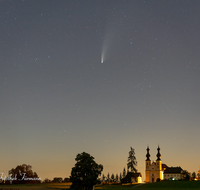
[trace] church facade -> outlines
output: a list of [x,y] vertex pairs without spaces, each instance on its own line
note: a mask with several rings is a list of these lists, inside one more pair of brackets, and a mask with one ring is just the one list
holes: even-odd
[[164,170],[167,166],[164,164],[162,164],[162,162],[160,158],[161,157],[160,150],[159,146],[158,145],[157,152],[158,150],[156,157],[157,155],[157,160],[155,162],[151,162],[150,157],[150,155],[149,150],[150,152],[149,145],[146,150],[147,150],[146,158],[145,163],[145,182],[147,183],[151,183],[155,182],[159,180],[163,180],[164,178],[164,174],[163,176]]

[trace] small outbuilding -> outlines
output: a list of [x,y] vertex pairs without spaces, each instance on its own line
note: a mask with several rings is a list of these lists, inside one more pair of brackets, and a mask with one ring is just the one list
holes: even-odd
[[131,171],[131,182],[134,183],[142,183],[142,174],[140,173],[132,173]]

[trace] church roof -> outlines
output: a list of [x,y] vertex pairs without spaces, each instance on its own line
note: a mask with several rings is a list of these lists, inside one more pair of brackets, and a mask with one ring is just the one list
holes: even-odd
[[162,164],[162,170],[167,170],[165,169],[169,167],[165,164]]
[[180,167],[169,167],[164,170],[164,174],[169,174],[176,173],[180,173],[184,170]]
[[153,160],[152,165],[156,165],[156,161],[155,163]]

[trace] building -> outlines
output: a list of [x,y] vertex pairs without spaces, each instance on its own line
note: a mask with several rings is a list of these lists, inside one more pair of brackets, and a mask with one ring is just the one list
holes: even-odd
[[156,157],[157,155],[157,159],[156,162],[151,162],[150,157],[150,155],[149,150],[150,152],[149,145],[146,150],[147,150],[145,165],[146,169],[145,170],[145,182],[147,183],[151,183],[155,182],[159,180],[163,180],[164,178],[163,171],[164,173],[164,170],[168,167],[164,164],[162,164],[162,162],[160,158],[161,157],[160,150],[159,146],[158,145],[157,152],[158,150]]
[[137,173],[132,172],[128,172],[126,176],[127,177],[125,177],[120,181],[123,183],[142,183],[142,174],[137,172]]
[[134,183],[142,183],[142,174],[140,173],[131,173],[131,182]]
[[164,179],[169,180],[179,180],[183,179],[183,169],[180,167],[169,167],[165,169],[164,172]]

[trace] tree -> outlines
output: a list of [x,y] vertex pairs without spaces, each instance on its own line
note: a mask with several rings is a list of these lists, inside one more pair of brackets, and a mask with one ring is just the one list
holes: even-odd
[[99,182],[98,180],[98,176],[100,176],[103,169],[103,167],[100,163],[99,165],[94,161],[94,157],[90,156],[90,154],[84,152],[82,153],[77,155],[75,159],[77,162],[75,165],[72,169],[71,173],[70,180],[72,183],[73,184],[69,187],[72,189],[80,190],[83,189],[88,190],[92,190],[93,186]]
[[114,182],[115,177],[113,173],[111,176],[111,182]]
[[103,173],[102,178],[103,183],[105,180],[105,175]]
[[63,181],[64,180],[60,177],[55,177],[52,182],[55,183],[62,183]]
[[188,171],[187,170],[183,170],[183,180],[188,181],[190,180],[190,175]]
[[50,179],[46,178],[43,180],[43,183],[50,183],[52,181]]
[[32,166],[24,164],[20,165],[18,165],[15,169],[13,168],[8,172],[11,179],[12,178],[17,178],[14,180],[12,180],[12,184],[18,184],[35,183],[41,183],[41,179],[38,177],[37,173],[32,171]]
[[110,174],[108,172],[107,177],[107,182],[110,182]]
[[122,179],[122,175],[120,171],[120,175],[119,177],[120,183]]
[[64,183],[69,182],[70,182],[70,178],[64,178],[63,182],[66,182]]
[[122,178],[121,182],[124,183],[131,183],[132,172],[131,174],[131,172],[127,172],[127,175],[123,178]]
[[116,174],[115,180],[117,183],[119,179],[118,174]]
[[122,177],[125,178],[126,174],[126,170],[124,166],[123,173]]
[[197,173],[193,172],[192,175],[193,180],[195,180],[196,176],[196,174]]
[[130,169],[128,168],[131,168],[131,172],[136,173],[137,173],[137,169],[135,168],[137,165],[137,163],[135,155],[135,150],[131,147],[130,146],[131,150],[130,149],[129,154],[127,166],[128,170]]

